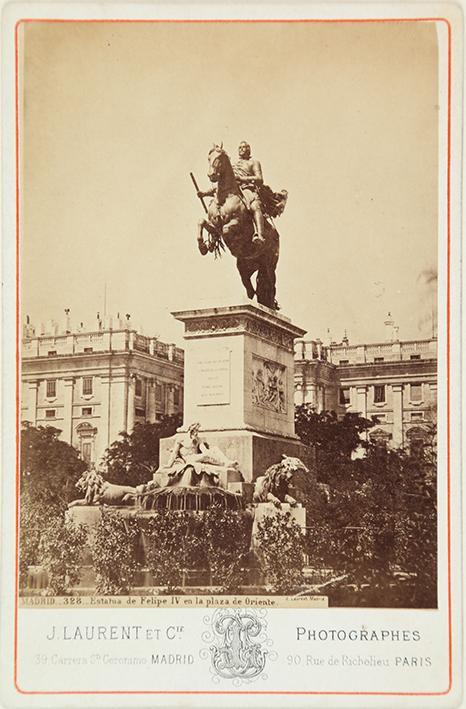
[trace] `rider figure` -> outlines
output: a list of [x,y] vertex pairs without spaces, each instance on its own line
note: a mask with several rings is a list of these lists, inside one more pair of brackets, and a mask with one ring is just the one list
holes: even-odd
[[264,218],[262,210],[262,206],[259,195],[259,189],[263,184],[263,179],[261,165],[258,160],[251,158],[251,148],[247,142],[242,141],[238,147],[239,160],[232,166],[237,181],[247,206],[251,213],[255,224],[255,233],[253,237],[253,243],[264,243]]
[[[259,193],[259,188],[263,185],[263,181],[261,165],[259,161],[251,158],[251,149],[248,143],[244,141],[240,143],[238,150],[239,159],[232,167],[244,201],[245,205],[252,215],[255,227],[255,232],[252,239],[253,243],[262,243],[265,241],[264,236],[264,218]],[[215,196],[217,187],[214,187],[209,190],[205,191],[198,190],[197,195],[201,198],[211,196]]]

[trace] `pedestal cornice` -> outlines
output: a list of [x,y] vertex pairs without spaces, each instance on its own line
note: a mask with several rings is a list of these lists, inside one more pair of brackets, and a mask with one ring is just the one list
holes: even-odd
[[250,334],[278,345],[289,351],[293,351],[294,339],[304,336],[305,330],[294,325],[288,318],[262,306],[258,306],[250,304],[239,305],[178,311],[171,313],[174,317],[184,323],[185,327],[184,339],[189,339],[240,334]]

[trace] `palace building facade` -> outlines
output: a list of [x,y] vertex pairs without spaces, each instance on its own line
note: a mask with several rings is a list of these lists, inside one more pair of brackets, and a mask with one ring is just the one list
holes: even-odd
[[77,448],[84,459],[90,462],[97,461],[109,445],[117,439],[120,432],[131,432],[136,422],[155,422],[165,415],[182,411],[184,354],[182,349],[153,337],[142,336],[134,329],[129,316],[101,319],[98,314],[94,328],[71,328],[69,311],[65,311],[66,319],[61,328],[55,321],[37,329],[28,321],[23,328],[21,419],[37,426],[51,425],[62,431],[61,438]]
[[385,443],[393,447],[409,447],[425,439],[436,420],[437,394],[437,338],[402,341],[398,340],[398,331],[390,317],[386,322],[387,337],[385,341],[368,344],[350,345],[346,335],[341,343],[334,343],[324,346],[320,340],[300,340],[295,342],[295,404],[309,403],[319,412],[326,410],[336,412],[340,418],[346,413],[358,413],[376,422],[368,434],[372,441]]
[[[68,309],[62,326],[51,322],[36,329],[28,320],[23,328],[21,419],[37,426],[51,425],[62,431],[61,438],[77,448],[84,460],[96,462],[121,432],[131,432],[136,422],[157,422],[163,415],[183,412],[184,351],[180,348],[140,334],[133,326],[129,315],[101,318],[98,314],[94,327],[72,327]],[[398,331],[390,317],[385,323],[387,335],[385,342],[350,345],[348,338],[325,345],[319,339],[295,341],[294,372],[295,404],[311,404],[317,412],[335,411],[340,418],[346,413],[358,413],[376,422],[368,434],[371,439],[395,447],[408,447],[423,440],[436,419],[437,387],[437,338],[402,341],[398,340]]]

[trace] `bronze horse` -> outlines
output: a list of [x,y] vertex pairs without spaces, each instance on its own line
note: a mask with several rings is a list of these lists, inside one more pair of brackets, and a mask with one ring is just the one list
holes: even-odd
[[[253,243],[254,222],[251,214],[248,210],[238,185],[228,156],[221,146],[215,145],[208,154],[209,166],[208,178],[217,185],[216,195],[208,206],[207,217],[199,221],[198,248],[202,255],[212,252],[219,256],[225,244],[236,259],[237,267],[249,298],[252,299],[256,295],[258,303],[273,309],[278,309],[276,298],[276,268],[279,256],[279,235],[269,218],[265,218],[264,243]],[[251,283],[251,278],[257,271],[256,287]],[[203,236],[204,228],[209,234],[206,242]]]

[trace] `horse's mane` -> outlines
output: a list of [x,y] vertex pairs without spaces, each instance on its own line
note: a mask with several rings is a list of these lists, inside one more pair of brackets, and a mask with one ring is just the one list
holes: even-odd
[[225,171],[224,178],[227,184],[231,184],[237,186],[236,180],[230,158],[227,153],[223,148],[222,145],[218,145],[214,144],[212,148],[209,151],[208,156],[210,157],[212,153],[217,152],[223,160],[223,167]]

